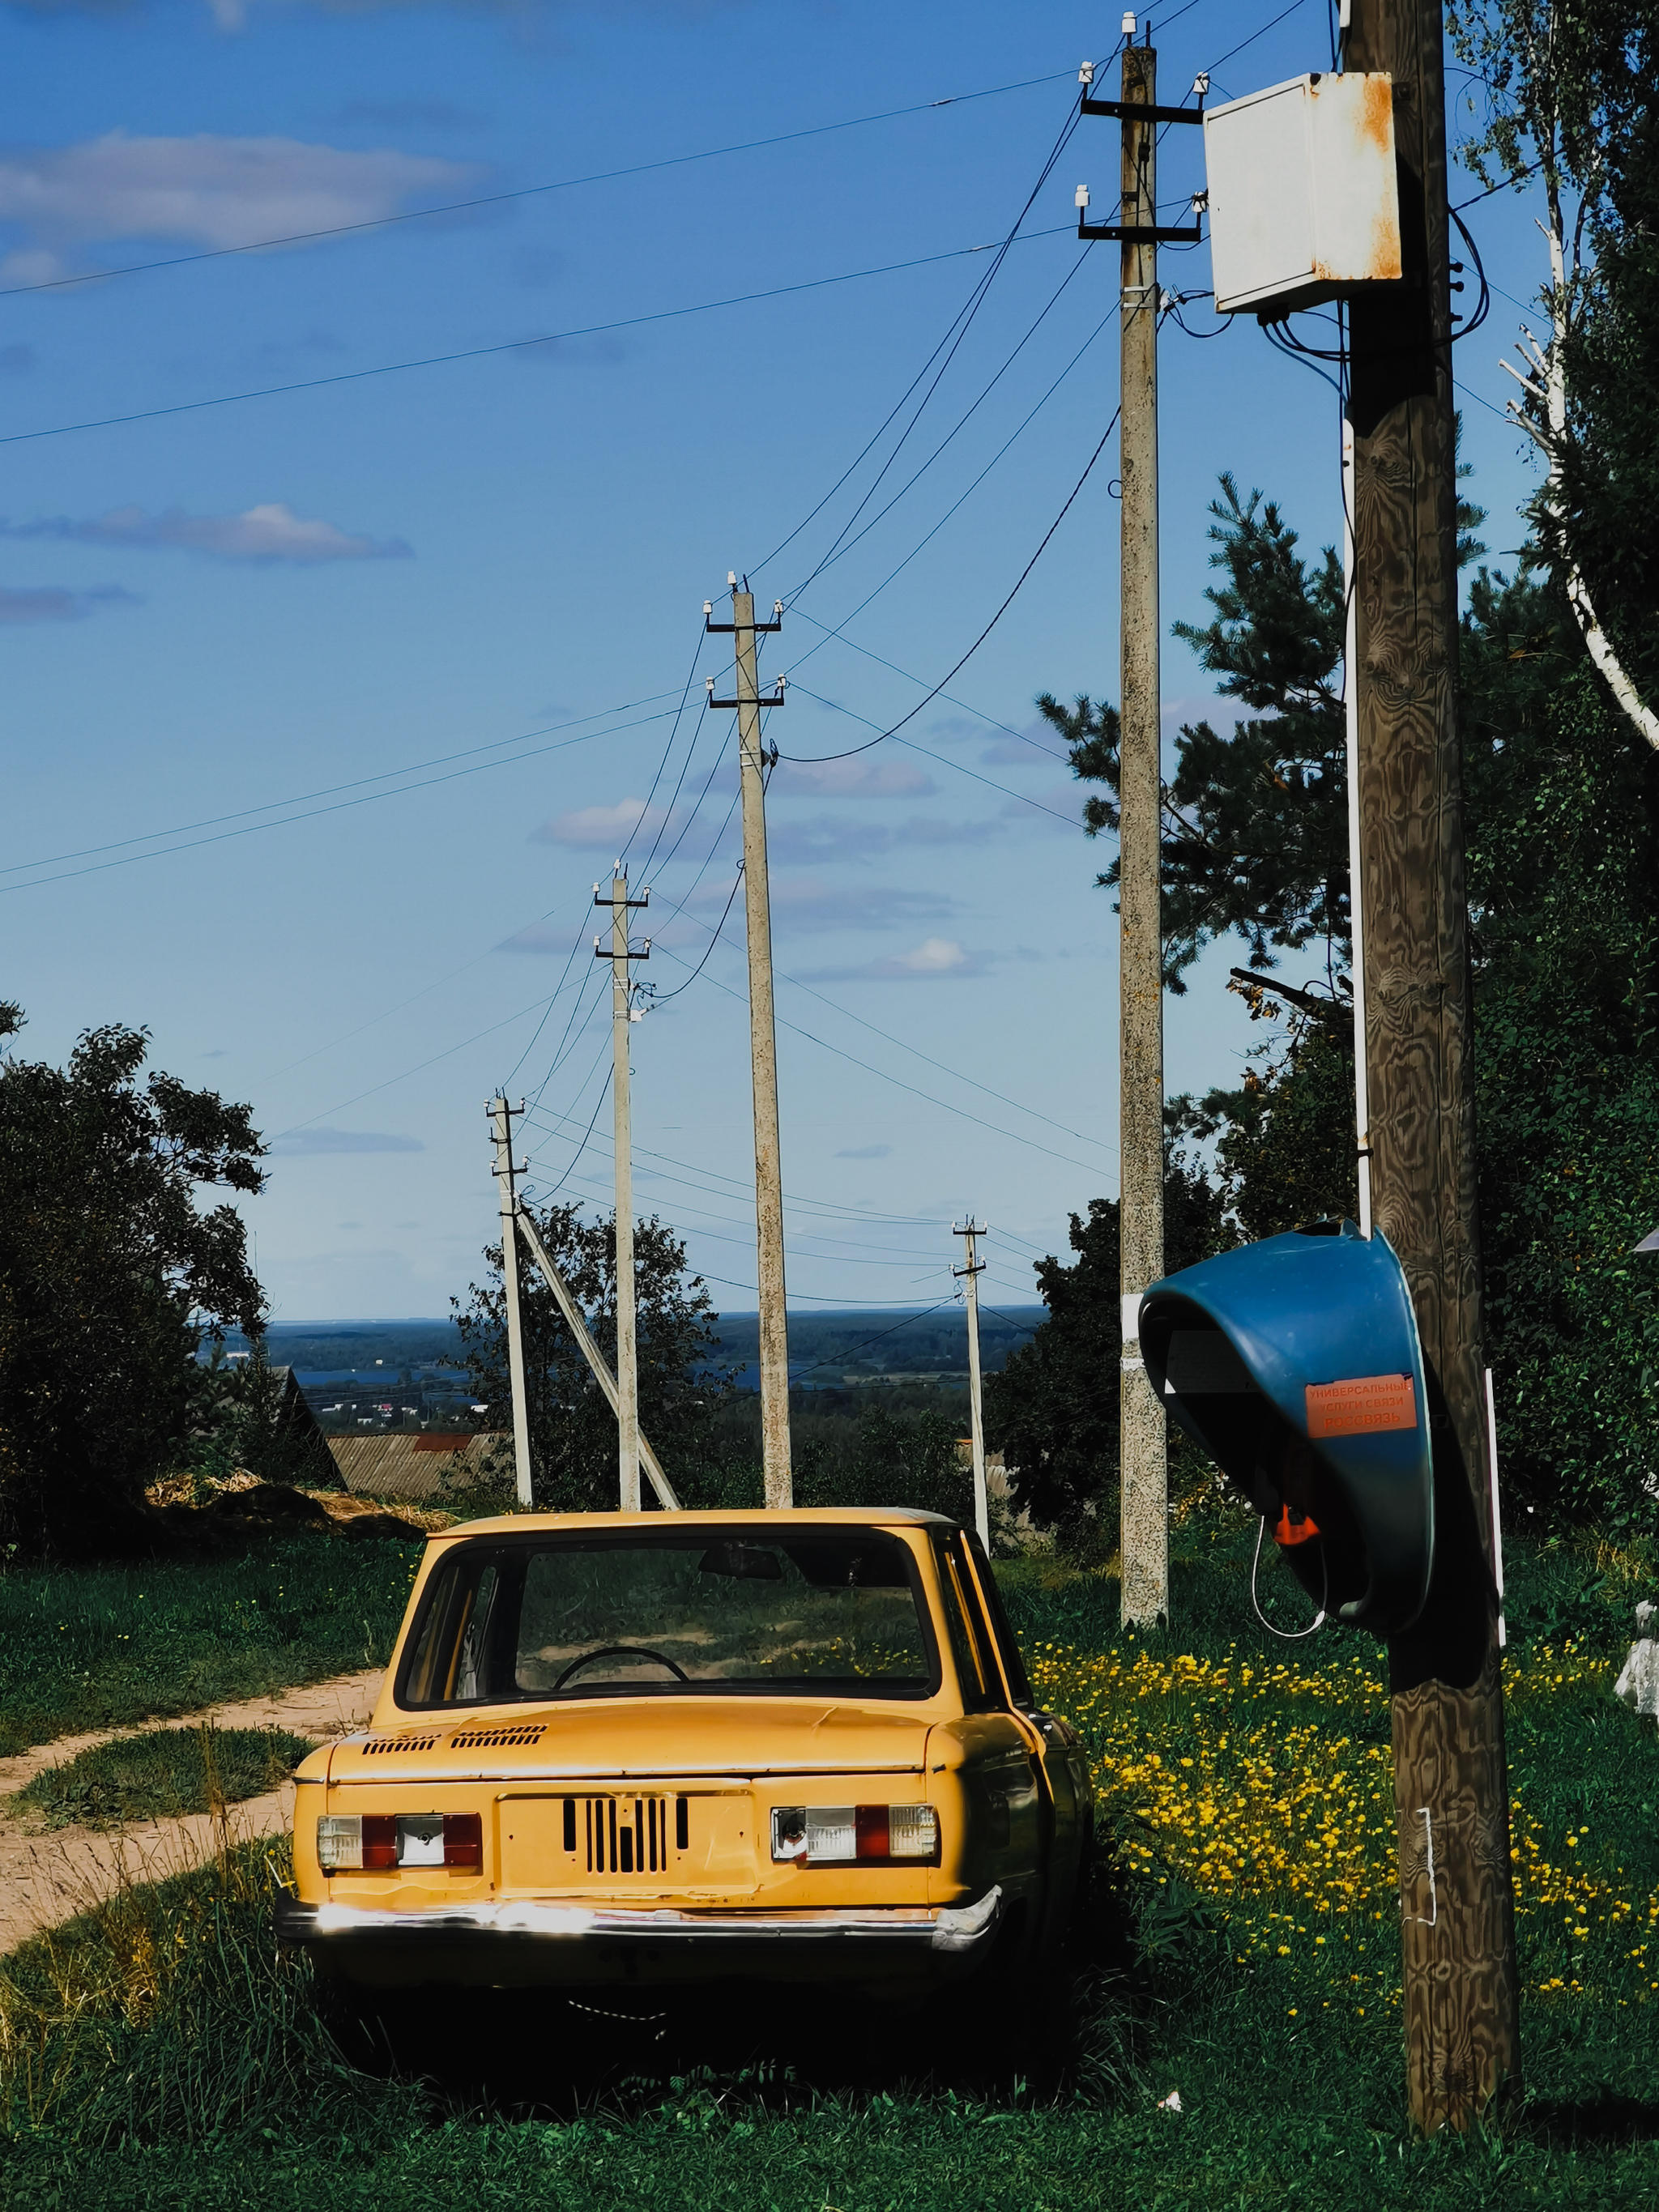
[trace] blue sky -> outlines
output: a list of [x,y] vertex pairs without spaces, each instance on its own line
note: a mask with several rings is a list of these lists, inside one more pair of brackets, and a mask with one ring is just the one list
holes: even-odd
[[[734,880],[731,717],[703,714],[703,678],[728,673],[700,612],[734,568],[793,609],[763,665],[792,678],[770,735],[786,754],[835,755],[913,708],[994,615],[1072,492],[1116,405],[1115,267],[1072,234],[1074,185],[1111,198],[1115,129],[1086,121],[1064,150],[898,459],[848,528],[894,434],[836,492],[981,281],[1066,123],[1079,59],[1113,52],[1120,9],[981,4],[322,5],[249,0],[43,5],[6,9],[0,161],[0,661],[7,738],[0,989],[28,1011],[24,1049],[55,1059],[96,1023],[148,1024],[159,1066],[250,1102],[274,1147],[269,1189],[246,1209],[277,1318],[433,1314],[466,1285],[494,1220],[483,1101],[498,1083],[537,1101],[524,1136],[534,1187],[603,1201],[609,1180],[608,1020],[592,951],[592,889],[629,836],[654,862],[650,977],[664,998],[702,963]],[[1030,1298],[1031,1257],[1063,1243],[1066,1213],[1115,1187],[1115,927],[1068,775],[1032,708],[1037,691],[1116,693],[1116,517],[1109,445],[1003,619],[899,744],[777,771],[770,797],[789,1289],[801,1302],[926,1304],[951,1295],[951,1216],[989,1217],[992,1302]],[[1313,550],[1339,528],[1335,397],[1248,325],[1203,343],[1167,327],[1161,354],[1164,617],[1201,616],[1213,480],[1224,467],[1279,498]],[[637,1200],[683,1229],[725,1307],[754,1304],[741,902],[700,975],[634,1030]],[[1498,551],[1532,480],[1496,363],[1544,271],[1523,197],[1470,212],[1499,298],[1461,358],[1466,440]],[[1217,99],[1329,64],[1327,8],[1200,0],[1152,17],[1165,99],[1213,65]],[[1170,1088],[1231,1079],[1253,1039],[1218,953],[1168,1012]],[[1202,673],[1165,641],[1168,726],[1206,710]],[[1200,184],[1198,145],[1165,141],[1161,195]],[[1203,250],[1163,257],[1166,287],[1207,288]],[[374,224],[249,254],[224,248]]]

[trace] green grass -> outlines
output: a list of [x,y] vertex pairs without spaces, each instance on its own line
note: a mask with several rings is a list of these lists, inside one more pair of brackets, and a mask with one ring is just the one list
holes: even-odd
[[[1395,1948],[1378,1929],[1379,2002],[1340,2004],[1328,1946],[1246,1954],[1224,1911],[1170,1874],[1126,1863],[1105,1890],[1041,2039],[1015,2069],[988,2061],[979,2038],[995,2026],[953,1999],[921,2021],[891,2021],[878,2005],[841,2012],[785,1989],[746,2002],[684,2002],[635,2027],[580,2014],[550,1997],[398,2001],[404,2072],[268,1937],[265,1855],[251,1850],[162,1891],[131,1893],[92,1921],[0,1965],[0,2203],[176,2212],[247,2205],[372,2211],[404,2203],[738,2212],[1042,2212],[1190,2206],[1458,2212],[1491,2206],[1659,2207],[1659,1999],[1607,1923],[1526,1911],[1520,1921],[1526,2087],[1500,2127],[1466,2142],[1414,2143],[1405,2130]],[[1561,1547],[1516,1563],[1510,1613],[1526,1680],[1510,1715],[1514,1784],[1547,1849],[1584,1878],[1644,1899],[1659,1885],[1659,1750],[1652,1731],[1607,1697],[1606,1662],[1621,1656],[1649,1563]],[[1179,1654],[1280,1663],[1248,1615],[1248,1551],[1235,1528],[1182,1532],[1174,1583],[1178,1631],[1140,1641],[1158,1665]],[[1033,1564],[1006,1575],[1010,1608],[1029,1640],[1125,1653],[1113,1583]],[[1333,1729],[1387,1725],[1354,1686],[1380,1657],[1363,1638],[1319,1638],[1291,1659],[1349,1684],[1328,1713]],[[1174,1692],[1146,1707],[1150,1742],[1190,1723]],[[1319,1701],[1293,1697],[1297,1725]],[[1157,2109],[1178,2087],[1183,2112]]]
[[386,1662],[420,1554],[418,1543],[374,1539],[347,1544],[322,1532],[299,1531],[255,1536],[236,1554],[76,1568],[21,1567],[0,1574],[0,1757],[61,1736],[189,1712]]
[[10,1802],[17,1809],[43,1818],[50,1828],[77,1824],[98,1826],[208,1812],[218,1802],[238,1802],[276,1790],[314,1746],[313,1741],[276,1729],[220,1729],[207,1727],[151,1731],[97,1746],[36,1775]]

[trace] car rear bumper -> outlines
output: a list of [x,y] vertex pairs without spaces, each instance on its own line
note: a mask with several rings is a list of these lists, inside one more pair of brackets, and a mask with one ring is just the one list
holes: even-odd
[[862,1908],[808,1912],[612,1909],[516,1901],[408,1914],[280,1897],[274,1915],[278,1942],[307,1948],[322,1971],[355,1983],[385,1988],[434,1982],[477,1986],[650,1984],[732,1978],[860,1984],[896,1982],[933,1986],[972,1972],[989,1952],[1003,1916],[1003,1893],[994,1886],[983,1899],[967,1907]]

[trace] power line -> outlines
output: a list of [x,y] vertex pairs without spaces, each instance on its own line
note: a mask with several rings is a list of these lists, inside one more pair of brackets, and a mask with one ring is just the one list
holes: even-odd
[[[345,385],[398,374],[510,354],[581,337],[643,326],[855,282],[1006,248],[1007,241],[995,240],[908,260],[776,287],[514,341],[507,341],[213,397],[0,436],[1,446],[158,419],[307,391]],[[1021,244],[1058,234],[1070,226],[1030,234]]]
[[[940,532],[994,469],[1099,337],[1101,334],[1119,312],[1115,307],[1101,319],[1041,397],[953,503],[887,575],[842,620],[849,623],[881,594]],[[1079,268],[1091,248],[1085,246],[1085,254],[1073,264],[1073,272]],[[801,659],[809,659],[819,647],[815,646]],[[791,612],[805,614],[805,611],[794,605]],[[828,634],[841,636],[844,632],[837,629]],[[805,615],[809,621],[815,619],[809,615]]]
[[[946,336],[945,356],[911,416],[876,475],[833,540],[827,553],[790,597],[799,597],[838,553],[849,531],[890,469],[937,390],[977,315],[1040,192],[1079,125],[1081,111],[1074,107],[1067,117],[1006,238],[1000,245],[994,258]],[[936,348],[932,360],[937,358],[940,348]]]
[[1,289],[0,298],[108,283],[119,278],[382,229],[443,216],[465,212],[772,147],[998,96],[1060,81],[1071,73],[1067,70],[1013,83],[951,96],[749,142],[744,142],[454,202],[228,246]]
[[[495,761],[481,761],[444,775],[399,784],[389,791],[370,792],[264,822],[249,822],[240,828],[221,830],[206,836],[184,839],[171,844],[156,844],[155,849],[97,862],[84,867],[61,870],[56,874],[34,876],[27,883],[0,884],[0,895],[32,890],[50,884],[109,870],[272,830],[442,785],[494,769],[513,766],[601,738],[609,737],[667,718],[665,712],[520,751]],[[298,803],[284,799],[260,808],[245,810],[245,813],[274,812],[276,808]],[[18,863],[1,873],[19,873],[28,868],[52,865],[46,862]],[[360,780],[364,782],[381,781],[412,771],[395,769],[380,776]],[[480,750],[497,750],[507,744],[525,743],[520,738],[499,741]],[[152,841],[177,834],[173,831],[148,833]],[[333,788],[349,790],[355,787],[348,785]],[[446,757],[466,758],[464,753]],[[217,818],[234,821],[234,815]],[[108,846],[88,850],[112,850]]]
[[[892,497],[850,538],[843,537],[843,540],[819,562],[811,576],[793,592],[786,595],[786,605],[793,610],[796,601],[810,583],[820,577],[832,566],[837,563],[879,524],[908,494],[954,440],[991,393],[1026,346],[1035,336],[1065,291],[1081,270],[1091,248],[1085,248],[1085,253],[1073,259],[1060,283],[1045,303],[1012,349],[942,440]],[[947,513],[945,520],[957,510],[954,505]],[[1002,457],[1000,453],[988,466],[994,465],[994,459]],[[975,480],[975,484],[983,478],[980,477]]]
[[[957,662],[900,720],[860,746],[826,757],[804,757],[803,765],[816,760],[832,760],[852,757],[896,734],[939,695],[988,638],[1017,595],[1082,490],[1116,425],[1121,407],[1115,411],[1101,439],[1061,507],[1001,605]],[[803,759],[799,757],[781,756],[785,758]]]
[[[1024,1113],[1078,1140],[1091,1144],[1103,1143],[1058,1121],[1036,1109],[1032,1109],[944,1063],[939,1061],[903,1039],[896,1036],[857,1014],[800,979],[779,968],[774,972],[794,988],[892,1045],[905,1051],[952,1079],[978,1091],[1018,1112]],[[723,915],[720,924],[713,933],[709,948],[696,973],[700,974],[720,935],[726,918]],[[708,926],[669,900],[664,902],[696,927],[707,929]],[[690,986],[682,984],[671,997]],[[728,949],[738,950],[728,943]]]
[[952,1299],[947,1298],[917,1314],[909,1315],[892,1327],[842,1350],[836,1358],[820,1360],[801,1370],[803,1376],[849,1358],[872,1345],[884,1340],[903,1329],[931,1316],[953,1303]]
[[[1000,1127],[951,1101],[936,1097],[814,1035],[778,1015],[779,1024],[833,1054],[920,1098],[929,1104],[967,1120],[1005,1139],[1042,1152],[1092,1176],[1100,1172],[1098,1166],[1076,1160],[1033,1139]],[[726,995],[744,1003],[744,996],[711,975],[710,982]],[[690,966],[665,946],[661,950],[681,966]]]
[[[692,658],[662,757],[641,808],[640,816],[629,831],[618,859],[626,859],[640,827],[645,819],[672,755],[696,676],[705,640],[705,634],[700,625]],[[641,873],[642,878],[654,855],[661,834],[660,829]]]
[[[814,759],[836,760],[854,756],[890,737],[895,737],[900,744],[1006,796],[1076,828],[1081,826],[1078,817],[1066,815],[1025,794],[1002,785],[947,756],[940,755],[915,741],[897,735],[900,726],[894,726],[866,745],[853,748],[848,752],[823,757],[809,757],[802,764],[811,764]],[[875,730],[881,726],[868,717],[811,690],[809,686],[792,681],[791,686],[826,708]],[[784,761],[794,761],[798,757],[779,756]],[[926,698],[920,704],[924,707],[929,702]]]

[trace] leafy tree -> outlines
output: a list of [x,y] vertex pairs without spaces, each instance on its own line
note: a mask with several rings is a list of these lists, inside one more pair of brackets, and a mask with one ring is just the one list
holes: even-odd
[[1638,738],[1590,664],[1560,578],[1504,580],[1480,574],[1462,623],[1461,664],[1468,835],[1468,872],[1475,963],[1477,1133],[1490,1358],[1496,1374],[1505,1485],[1547,1521],[1653,1528],[1659,1406],[1659,1269],[1630,1249],[1659,1218],[1659,760]]
[[927,1408],[908,1417],[872,1404],[862,1411],[852,1449],[841,1455],[803,1450],[796,1471],[796,1503],[805,1506],[899,1506],[940,1513],[958,1520],[972,1514],[971,1486],[957,1455],[957,1425],[944,1413]]
[[[716,1316],[702,1277],[687,1273],[684,1243],[655,1217],[636,1225],[635,1250],[640,1423],[678,1492],[686,1477],[693,1483],[711,1461],[715,1407],[732,1388],[731,1374],[711,1364]],[[619,1492],[616,1419],[539,1272],[526,1266],[520,1279],[532,1479],[538,1509],[566,1511],[615,1510]],[[615,1218],[586,1220],[578,1206],[555,1206],[532,1212],[548,1252],[586,1316],[589,1328],[614,1372],[616,1349]],[[471,1287],[469,1304],[452,1299],[475,1397],[487,1405],[486,1427],[510,1431],[512,1417],[501,1246],[485,1249],[489,1279]]]
[[[1320,944],[1328,977],[1346,962],[1348,940],[1344,717],[1339,684],[1346,606],[1340,562],[1329,547],[1310,570],[1277,505],[1255,492],[1244,501],[1231,475],[1224,475],[1211,532],[1226,580],[1206,593],[1216,612],[1208,626],[1174,625],[1218,680],[1218,690],[1255,710],[1224,739],[1206,720],[1180,729],[1174,781],[1163,786],[1162,862],[1167,988],[1183,993],[1182,973],[1207,943],[1235,932],[1248,944],[1252,968],[1273,967],[1275,951]],[[1115,708],[1081,695],[1069,708],[1045,692],[1038,709],[1067,741],[1077,776],[1105,784],[1112,796],[1085,800],[1084,823],[1091,836],[1118,830],[1119,720]],[[1097,881],[1115,888],[1120,866],[1115,858]]]
[[[1307,563],[1278,505],[1255,490],[1244,500],[1231,473],[1223,473],[1209,532],[1224,581],[1206,592],[1215,614],[1206,626],[1171,625],[1218,681],[1217,690],[1255,710],[1223,738],[1206,720],[1178,731],[1175,779],[1162,786],[1161,866],[1166,988],[1184,994],[1182,974],[1207,944],[1235,933],[1247,945],[1252,969],[1273,969],[1279,954],[1316,945],[1324,991],[1334,994],[1350,959],[1345,720],[1341,684],[1346,607],[1341,564],[1333,546]],[[1087,834],[1117,833],[1120,723],[1116,708],[1081,694],[1068,708],[1047,692],[1036,701],[1041,713],[1066,739],[1077,777],[1106,785],[1112,797],[1086,799],[1083,816]],[[1486,550],[1474,534],[1486,512],[1462,495],[1457,508],[1459,564]],[[1120,871],[1115,858],[1097,882],[1115,889]]]
[[[202,1210],[198,1194],[205,1186],[254,1194],[264,1182],[258,1163],[264,1150],[247,1109],[155,1070],[141,1082],[149,1032],[112,1025],[84,1033],[64,1070],[8,1054],[0,1062],[0,1528],[26,1548],[87,1552],[132,1541],[142,1533],[136,1508],[144,1486],[185,1451],[198,1381],[195,1354],[204,1336],[219,1340],[230,1324],[257,1336],[264,1324],[264,1300],[247,1261],[244,1223],[228,1202]],[[22,1027],[21,1009],[0,1005],[0,1037]]]
[[[1119,1207],[1115,1200],[1091,1200],[1085,1217],[1070,1216],[1069,1243],[1076,1259],[1068,1266],[1053,1255],[1035,1264],[1038,1291],[1048,1315],[1027,1343],[1009,1354],[1001,1370],[984,1380],[987,1443],[1004,1454],[1013,1492],[1038,1523],[1054,1525],[1075,1541],[1087,1516],[1109,1524],[1120,1465],[1119,1362],[1121,1348]],[[1172,1144],[1167,1158],[1164,1194],[1164,1261],[1170,1270],[1188,1265],[1234,1241],[1224,1223],[1220,1195],[1204,1170]]]
[[1279,1234],[1312,1220],[1358,1214],[1352,1018],[1347,1003],[1263,984],[1239,987],[1255,1020],[1283,1026],[1273,1041],[1256,1048],[1239,1088],[1212,1090],[1198,1103],[1184,1097],[1170,1102],[1170,1118],[1182,1134],[1200,1145],[1212,1145],[1218,1199],[1230,1227],[1247,1240]]
[[1550,273],[1538,296],[1548,319],[1547,343],[1522,348],[1532,374],[1518,414],[1550,461],[1549,477],[1531,507],[1535,554],[1548,565],[1620,708],[1650,745],[1659,746],[1659,647],[1652,614],[1659,592],[1659,551],[1652,521],[1659,495],[1659,458],[1651,433],[1659,398],[1659,126],[1652,94],[1659,58],[1659,5],[1643,0],[1454,0],[1447,13],[1455,46],[1487,87],[1485,126],[1463,150],[1466,162],[1487,185],[1536,173],[1544,193]]

